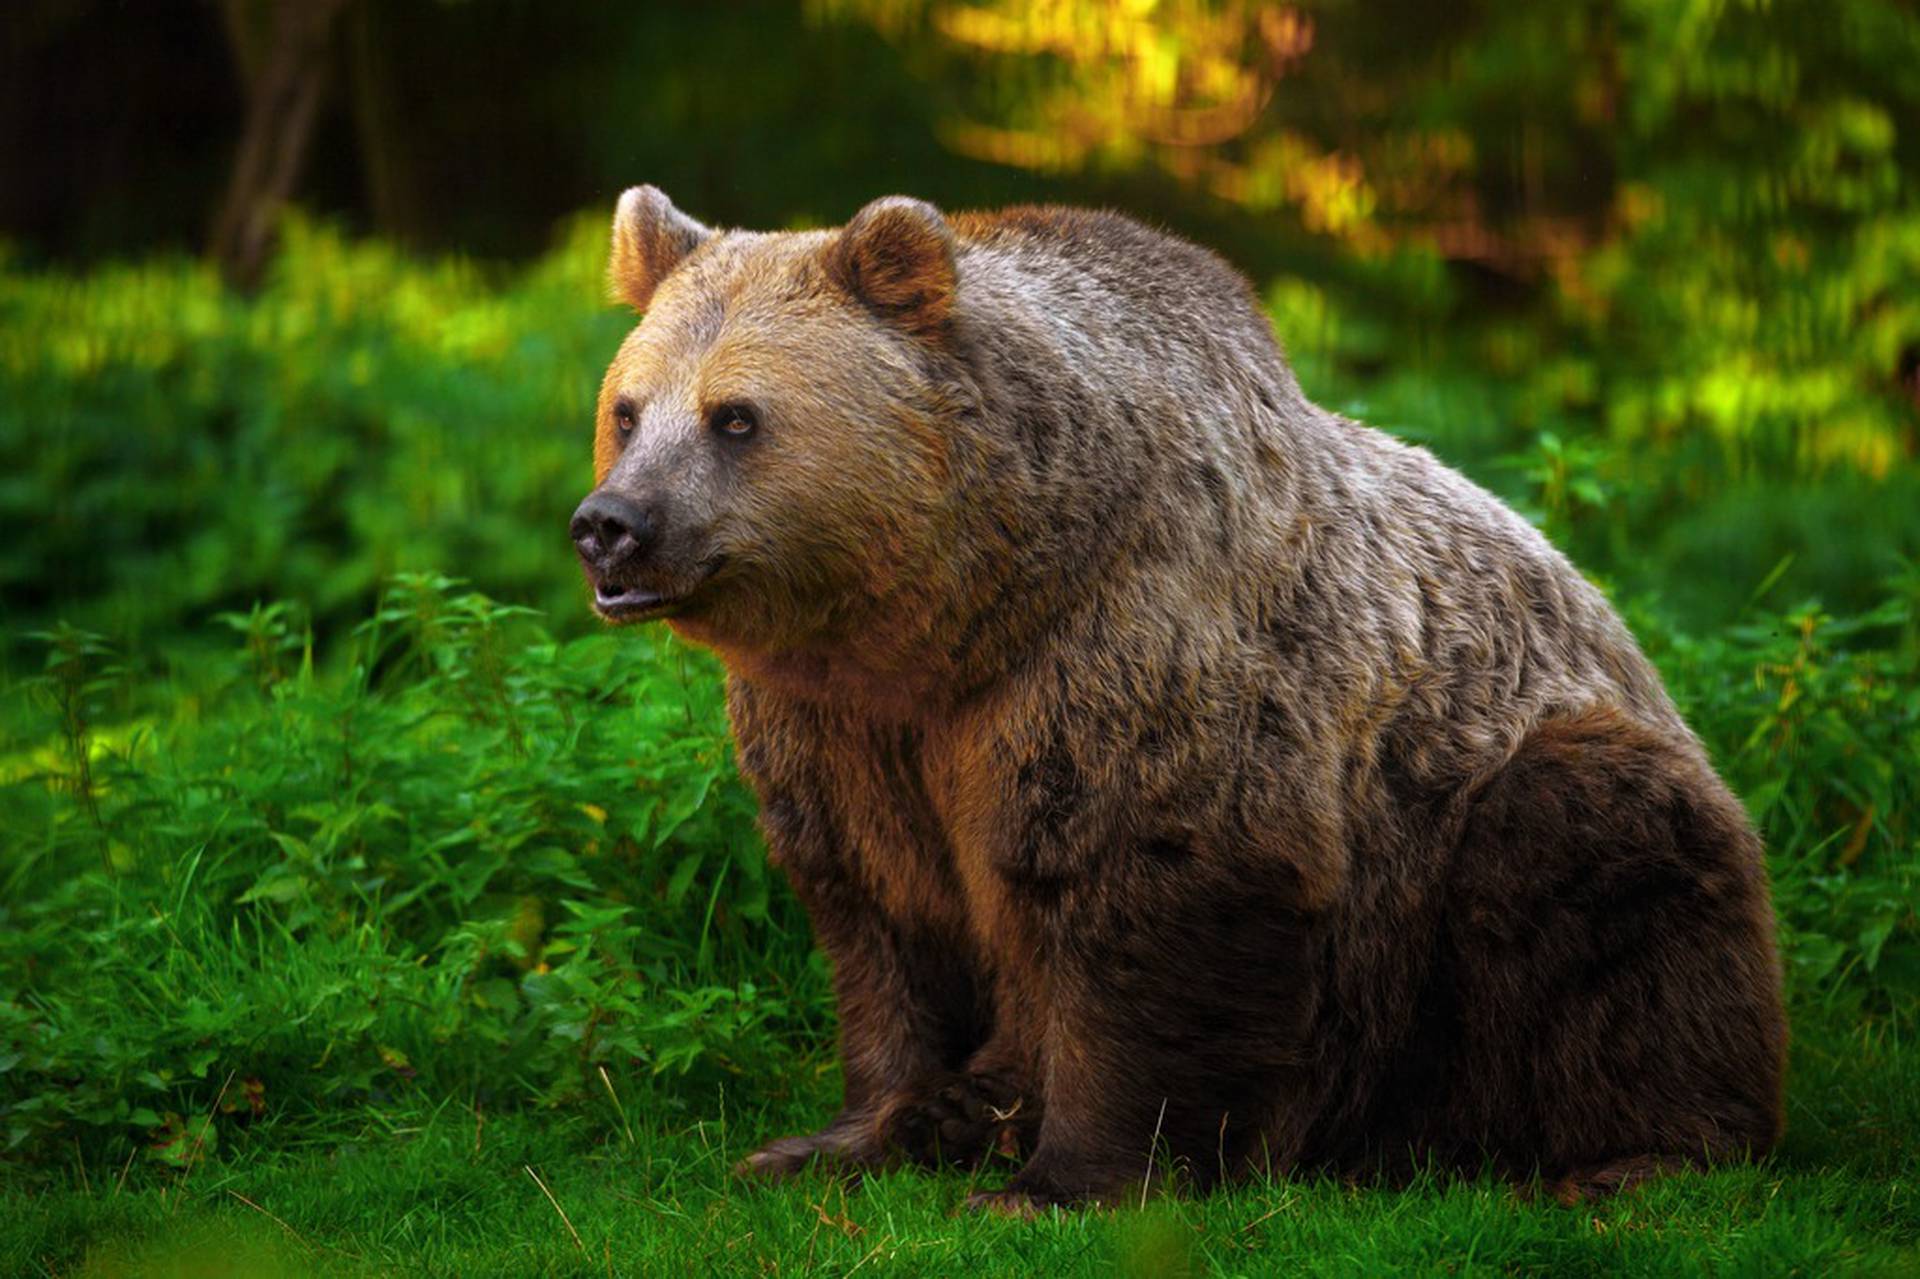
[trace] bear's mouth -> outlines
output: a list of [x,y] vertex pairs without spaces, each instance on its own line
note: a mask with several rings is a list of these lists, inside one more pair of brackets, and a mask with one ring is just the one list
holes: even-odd
[[649,620],[675,615],[702,586],[718,571],[725,559],[724,555],[716,555],[700,566],[691,586],[674,594],[634,584],[624,584],[602,580],[593,581],[595,611],[607,620],[621,622]]
[[685,597],[676,595],[668,595],[634,586],[623,586],[606,583],[595,583],[594,604],[596,611],[608,619],[624,621],[666,615]]

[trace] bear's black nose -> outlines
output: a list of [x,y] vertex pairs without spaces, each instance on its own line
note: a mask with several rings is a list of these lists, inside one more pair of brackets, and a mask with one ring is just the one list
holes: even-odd
[[588,568],[598,573],[609,573],[645,555],[656,539],[657,521],[651,512],[632,501],[616,494],[601,491],[589,495],[576,510],[570,523],[570,534],[581,558]]

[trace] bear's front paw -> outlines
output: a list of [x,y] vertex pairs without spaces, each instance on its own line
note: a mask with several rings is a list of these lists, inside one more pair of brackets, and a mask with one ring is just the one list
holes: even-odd
[[1008,1080],[999,1076],[963,1074],[943,1079],[917,1097],[898,1106],[889,1118],[888,1131],[890,1143],[909,1159],[922,1164],[972,1166],[993,1155],[1017,1160],[1031,1145],[1038,1126],[1038,1105]]
[[1140,1176],[1105,1162],[1062,1158],[1059,1151],[1039,1151],[1001,1190],[975,1193],[964,1202],[966,1210],[1027,1219],[1057,1210],[1081,1210],[1123,1207],[1138,1202],[1141,1190]]

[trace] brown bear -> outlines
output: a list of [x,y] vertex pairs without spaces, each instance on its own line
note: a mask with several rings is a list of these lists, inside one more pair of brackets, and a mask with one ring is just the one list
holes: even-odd
[[709,230],[646,186],[625,193],[613,223],[612,284],[645,318],[617,352],[598,398],[595,487],[570,525],[601,615],[616,622],[658,619],[723,659],[741,767],[759,793],[766,836],[833,962],[845,1105],[819,1132],[765,1145],[742,1168],[783,1175],[817,1158],[859,1166],[895,1159],[971,1162],[996,1149],[1025,1156],[1006,1188],[975,1200],[1003,1212],[1134,1194],[1170,1175],[1199,1189],[1250,1168],[1386,1175],[1418,1165],[1547,1178],[1568,1195],[1620,1186],[1661,1168],[1765,1152],[1780,1133],[1784,1022],[1762,846],[1610,605],[1531,525],[1430,455],[1307,402],[1242,278],[1211,253],[1111,213],[1033,207],[951,216],[902,196],[869,203],[842,229],[787,233]]

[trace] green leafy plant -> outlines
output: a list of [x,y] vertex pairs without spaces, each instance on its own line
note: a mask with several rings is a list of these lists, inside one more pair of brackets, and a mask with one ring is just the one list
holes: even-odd
[[1683,709],[1745,799],[1772,853],[1775,898],[1794,982],[1807,995],[1825,1000],[1863,998],[1880,1012],[1911,1004],[1920,988],[1920,829],[1914,819],[1920,776],[1920,661],[1916,661],[1914,597],[1909,574],[1890,583],[1891,599],[1863,615],[1838,618],[1811,601],[1775,613],[1752,608],[1743,622],[1707,639],[1679,635],[1642,610],[1637,620]]
[[[168,722],[115,758],[110,774],[80,787],[72,766],[14,777],[0,794],[0,835],[12,851],[0,952],[0,1118],[10,1147],[153,1127],[153,1115],[210,1113],[224,1079],[255,1079],[273,1106],[295,1110],[419,1089],[559,1104],[593,1093],[600,1068],[702,1086],[750,1061],[776,1059],[794,1030],[819,1023],[822,985],[790,901],[775,888],[754,828],[752,803],[733,771],[718,677],[709,661],[656,634],[554,641],[528,616],[438,575],[399,577],[353,636],[337,673],[316,675],[306,634],[278,604],[232,618],[242,654],[193,722]],[[67,631],[50,633],[47,708],[68,760],[85,759],[90,726],[77,708],[113,669],[97,642]],[[110,866],[95,851],[103,837],[116,849]]]

